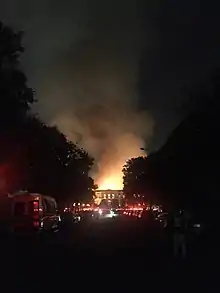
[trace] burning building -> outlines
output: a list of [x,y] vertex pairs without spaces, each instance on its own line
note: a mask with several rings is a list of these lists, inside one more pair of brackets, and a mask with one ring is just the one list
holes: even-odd
[[122,190],[113,190],[109,189],[107,190],[97,190],[95,193],[95,197],[94,199],[95,203],[99,205],[103,200],[106,200],[110,202],[114,202],[119,206],[123,206],[125,200],[125,196]]

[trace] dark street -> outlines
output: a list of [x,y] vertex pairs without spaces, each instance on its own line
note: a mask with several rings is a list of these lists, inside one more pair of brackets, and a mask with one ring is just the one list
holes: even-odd
[[[184,260],[174,258],[172,254],[172,239],[169,238],[161,227],[150,229],[144,221],[123,217],[115,219],[105,219],[97,221],[89,220],[55,233],[41,234],[33,236],[21,236],[11,240],[5,246],[6,250],[10,249],[12,253],[5,253],[5,260],[11,272],[10,276],[15,282],[17,288],[32,290],[43,287],[54,290],[60,287],[80,285],[84,290],[90,283],[90,287],[97,286],[96,291],[102,291],[102,286],[106,286],[105,291],[111,290],[118,291],[134,288],[143,290],[143,287],[160,292],[168,289],[174,292],[182,292],[190,288],[212,292],[217,286],[214,273],[216,265],[212,257],[208,258],[203,252],[195,253]],[[36,275],[38,280],[36,283]]]

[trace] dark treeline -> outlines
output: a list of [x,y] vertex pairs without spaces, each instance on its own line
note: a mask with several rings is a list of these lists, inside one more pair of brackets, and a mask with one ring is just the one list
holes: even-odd
[[51,127],[47,125],[31,112],[30,108],[36,100],[33,90],[27,86],[27,80],[25,75],[20,68],[19,56],[24,50],[22,43],[22,33],[16,33],[10,28],[0,22],[0,193],[12,192],[22,189],[54,196],[58,200],[62,201],[75,200],[85,200],[91,198],[93,185],[93,180],[88,175],[93,163],[93,159],[84,151],[71,142],[55,127]]
[[168,208],[177,207],[184,207],[203,214],[207,213],[212,214],[216,214],[219,204],[220,181],[219,174],[220,152],[220,141],[219,137],[220,131],[220,74],[219,70],[215,70],[208,80],[192,93],[191,93],[187,107],[188,113],[186,117],[171,134],[163,147],[157,152],[145,157],[134,158],[128,161],[124,167],[124,187],[126,194],[132,198],[132,195],[138,193],[144,195],[147,200],[163,204]]

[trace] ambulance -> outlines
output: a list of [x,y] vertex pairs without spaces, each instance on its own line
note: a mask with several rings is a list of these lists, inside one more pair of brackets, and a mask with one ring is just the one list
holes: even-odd
[[12,204],[11,203],[12,224],[14,230],[18,230],[33,229],[39,231],[45,231],[58,230],[60,223],[61,219],[58,212],[56,200],[52,197],[36,193],[30,193],[26,191],[21,191],[21,192],[13,194],[9,196]]

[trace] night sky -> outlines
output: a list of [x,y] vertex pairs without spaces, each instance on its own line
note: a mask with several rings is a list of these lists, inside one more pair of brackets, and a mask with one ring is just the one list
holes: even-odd
[[[134,96],[139,102],[139,106],[147,111],[154,121],[153,135],[150,145],[151,149],[157,148],[163,143],[170,132],[182,118],[180,109],[183,102],[187,97],[185,90],[205,79],[211,69],[219,64],[220,46],[220,33],[219,8],[218,1],[176,0],[161,1],[157,0],[141,1],[104,1],[66,0],[60,1],[40,0],[36,1],[24,0],[2,0],[0,4],[0,18],[8,24],[12,24],[15,28],[25,30],[26,34],[25,38],[26,52],[22,59],[22,63],[28,75],[30,84],[39,92],[39,103],[36,107],[44,119],[50,122],[57,114],[60,104],[49,99],[46,94],[49,89],[41,90],[48,79],[48,75],[53,76],[52,72],[58,68],[63,68],[64,56],[70,55],[71,62],[84,59],[88,52],[78,53],[90,47],[94,51],[96,45],[98,54],[101,50],[107,52],[103,59],[119,60],[123,54],[111,53],[121,49],[127,57],[123,61],[125,65],[127,60],[132,63],[134,58],[139,66],[135,69],[137,88]],[[77,51],[72,59],[72,51]],[[68,65],[68,56],[65,61]],[[65,102],[69,107],[69,101]]]

